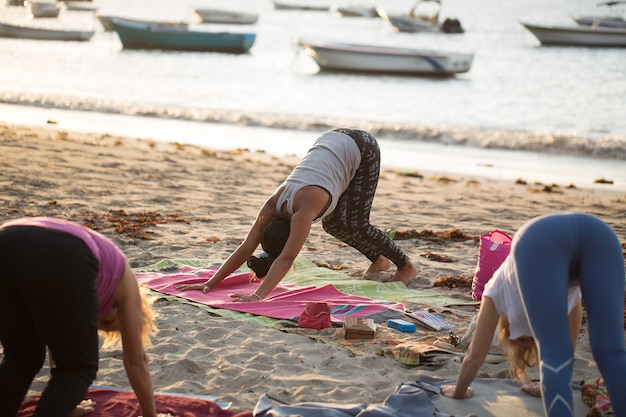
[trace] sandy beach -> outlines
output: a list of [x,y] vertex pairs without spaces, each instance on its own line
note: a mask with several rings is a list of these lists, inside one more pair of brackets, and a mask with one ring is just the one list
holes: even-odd
[[[223,261],[244,237],[262,203],[288,174],[296,160],[279,160],[264,153],[244,150],[219,151],[181,144],[184,138],[172,138],[172,143],[157,142],[147,138],[128,138],[111,135],[74,133],[50,127],[14,126],[0,123],[0,222],[27,216],[56,216],[97,227],[123,249],[135,269],[169,258],[198,258]],[[216,396],[237,411],[250,411],[265,392],[287,403],[307,401],[381,403],[397,384],[415,379],[418,374],[447,378],[457,375],[460,360],[454,359],[439,367],[407,366],[391,358],[375,355],[354,355],[346,349],[243,320],[214,316],[193,306],[159,299],[156,303],[159,330],[148,352],[155,390]],[[477,267],[479,235],[497,229],[513,235],[524,222],[537,215],[566,211],[584,211],[598,216],[610,224],[626,247],[626,194],[605,189],[585,189],[576,184],[527,184],[524,179],[508,182],[424,172],[417,165],[413,171],[401,172],[383,168],[370,221],[383,230],[448,232],[456,229],[474,239],[433,244],[432,240],[416,238],[397,241],[419,268],[419,274],[406,291],[430,288],[440,277],[471,277]],[[318,264],[342,268],[341,272],[360,278],[368,265],[367,258],[326,234],[317,223],[300,255]],[[96,384],[129,388],[118,347],[101,350],[101,362]],[[590,352],[584,325],[576,355],[575,380],[591,379],[599,375]],[[507,378],[508,364],[486,364],[478,376]],[[47,365],[33,384],[31,393],[43,390],[48,376]],[[469,299],[470,288],[439,289]],[[387,280],[394,269],[373,279]],[[148,217],[146,227],[139,227],[141,217]],[[436,258],[449,258],[443,263]]]

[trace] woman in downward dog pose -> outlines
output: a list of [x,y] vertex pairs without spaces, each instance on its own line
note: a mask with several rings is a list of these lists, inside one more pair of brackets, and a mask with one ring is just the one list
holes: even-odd
[[[242,244],[232,253],[211,279],[202,284],[182,284],[176,287],[182,290],[199,290],[208,291],[247,261],[250,267],[263,282],[253,294],[233,294],[237,301],[261,301],[282,280],[291,267],[309,234],[313,222],[320,220],[325,231],[361,252],[372,262],[367,273],[387,270],[393,262],[397,268],[392,280],[408,283],[417,275],[417,269],[388,235],[370,224],[369,219],[380,170],[380,151],[376,139],[367,132],[342,128],[329,131],[322,134],[284,182],[278,187],[261,208],[255,221]],[[252,256],[260,243],[267,256],[257,257]]]
[[442,386],[442,394],[454,398],[469,398],[472,394],[471,383],[486,357],[495,331],[498,326],[500,345],[507,348],[513,375],[519,379],[524,377],[526,367],[538,365],[540,373],[539,392],[533,392],[532,386],[523,386],[525,391],[542,397],[545,413],[551,417],[574,416],[571,382],[573,370],[574,352],[581,323],[581,293],[587,311],[589,334],[592,353],[607,387],[614,412],[617,417],[626,417],[626,350],[624,340],[624,305],[625,281],[624,258],[619,240],[609,226],[594,216],[581,213],[566,213],[541,216],[526,223],[515,235],[509,256],[486,285],[477,321],[475,334],[462,365],[455,385]]

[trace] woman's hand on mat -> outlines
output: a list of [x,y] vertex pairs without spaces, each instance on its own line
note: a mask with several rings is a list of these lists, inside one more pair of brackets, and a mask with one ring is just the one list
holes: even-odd
[[[456,388],[456,385],[441,385],[440,390],[441,388],[441,394],[447,397],[452,398],[459,398],[454,396]],[[469,387],[468,387],[466,391],[465,397],[462,398],[465,399],[470,398],[473,394],[473,388]]]
[[250,294],[231,294],[231,298],[235,301],[242,302],[256,302],[261,301],[256,295]]
[[92,400],[90,399],[86,399],[80,402],[75,408],[70,415],[70,417],[81,417],[86,415],[94,411],[96,403]]
[[529,395],[537,397],[541,397],[541,393],[540,382],[538,381],[532,381],[532,382],[525,384],[520,387],[521,391],[528,393]]

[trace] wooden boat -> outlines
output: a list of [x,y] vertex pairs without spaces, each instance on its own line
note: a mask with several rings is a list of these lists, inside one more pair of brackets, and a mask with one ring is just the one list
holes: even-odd
[[36,2],[26,1],[25,4],[28,10],[33,17],[34,18],[53,18],[58,17],[60,11],[60,7],[56,3],[44,2]]
[[597,27],[591,26],[549,26],[533,24],[522,22],[520,23],[535,36],[539,40],[542,45],[581,46],[608,47],[626,47],[626,28]]
[[291,2],[273,1],[274,7],[277,10],[294,10],[317,11],[330,11],[330,5],[318,4],[314,4],[310,2]]
[[293,42],[314,59],[322,71],[332,71],[408,75],[449,76],[466,72],[470,70],[473,59],[473,53],[460,53],[371,45],[365,45],[333,42],[329,43],[312,42],[294,38]]
[[187,51],[246,53],[253,45],[256,35],[252,33],[220,32],[213,32],[193,30],[186,28],[174,28],[163,25],[151,23],[145,23],[117,18],[113,18],[110,22],[113,29],[118,35],[125,49],[153,49]]
[[114,31],[109,21],[114,18],[123,19],[129,21],[133,21],[141,23],[153,24],[175,28],[187,28],[190,24],[186,22],[164,21],[152,20],[129,18],[125,18],[113,16],[103,15],[97,14],[96,17],[97,19],[103,27],[105,31],[110,32]]
[[252,24],[256,23],[260,15],[256,13],[247,13],[223,10],[211,9],[193,9],[193,11],[199,21],[203,23],[215,23],[238,24]]
[[0,36],[15,38],[41,40],[74,41],[87,41],[94,35],[94,31],[61,30],[30,27],[18,26],[5,23],[0,23]]

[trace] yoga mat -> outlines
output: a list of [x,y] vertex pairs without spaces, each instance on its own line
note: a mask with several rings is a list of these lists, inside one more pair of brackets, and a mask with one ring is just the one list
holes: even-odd
[[[227,409],[230,404],[222,405],[215,402],[217,398],[211,396],[191,395],[175,393],[155,393],[155,401],[158,413],[168,413],[176,417],[253,417],[251,412],[236,413]],[[90,417],[135,417],[141,415],[140,407],[133,391],[120,388],[94,385],[90,387],[85,399],[90,399],[96,403],[94,412],[87,415]],[[34,413],[40,397],[40,393],[24,402],[18,412],[17,417],[30,417]]]

